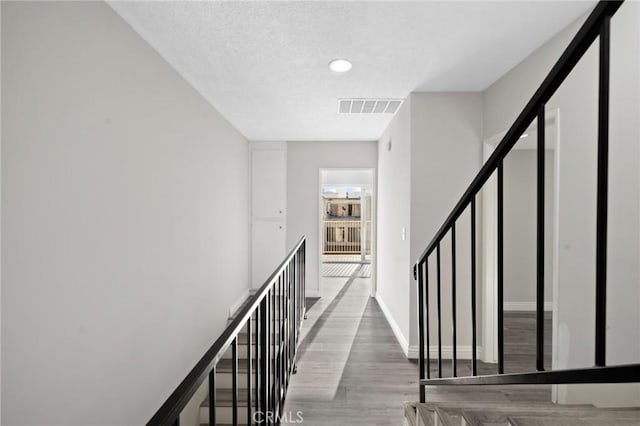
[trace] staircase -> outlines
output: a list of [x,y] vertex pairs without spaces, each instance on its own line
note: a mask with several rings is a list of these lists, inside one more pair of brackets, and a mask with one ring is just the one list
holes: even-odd
[[[233,363],[232,348],[228,348],[224,354],[222,360],[218,363],[216,371],[216,424],[221,425],[233,425]],[[239,426],[251,424],[248,418],[249,414],[248,407],[247,375],[248,369],[247,358],[248,344],[249,340],[245,326],[238,335],[238,375],[237,379],[238,395],[238,417],[237,421]],[[200,404],[200,426],[209,426],[209,395]],[[252,333],[251,343],[252,363],[252,371],[256,371],[255,355],[256,351],[256,335]],[[228,323],[232,323],[236,316],[249,301],[250,297],[239,307],[237,312],[230,316]],[[251,395],[251,400],[256,402],[256,389],[254,388]],[[252,329],[255,330],[256,321],[252,318]],[[274,348],[278,349],[277,343]],[[273,341],[278,342],[277,338]]]
[[[233,425],[233,367],[232,348],[229,348],[224,354],[222,360],[218,363],[216,371],[216,383],[217,387],[216,392],[216,414],[217,424],[222,425]],[[247,417],[248,394],[247,389],[247,336],[246,328],[243,329],[238,336],[238,373],[237,377],[238,385],[238,424],[241,425],[249,424]],[[200,426],[210,425],[209,416],[209,395],[202,402],[200,406]],[[252,389],[252,401],[256,396],[255,389]],[[253,364],[251,368],[255,371],[255,363],[252,359]],[[252,351],[255,351],[255,344],[252,344]],[[255,337],[251,342],[255,342]],[[233,315],[230,320],[234,319]]]
[[[420,402],[404,404],[404,425],[440,425],[517,426],[640,425],[640,411],[636,409],[603,409],[588,405],[573,406],[551,404],[550,384],[640,383],[640,359],[631,364],[613,365],[607,362],[607,253],[608,212],[610,44],[611,20],[621,5],[622,1],[601,1],[592,12],[457,203],[445,221],[414,264],[413,273],[417,286],[419,342],[419,382]],[[593,367],[553,370],[549,364],[551,345],[548,339],[550,330],[545,330],[544,294],[545,288],[545,182],[545,109],[548,102],[585,53],[597,41],[599,53],[597,159],[597,186],[593,189],[596,193],[596,229],[583,229],[589,235],[594,235],[596,249],[594,259],[583,259],[584,266],[595,269],[595,305],[581,307],[595,313],[595,322]],[[536,308],[531,329],[521,334],[516,346],[505,344],[509,333],[508,316],[504,311],[504,239],[504,160],[528,127],[535,122],[537,127],[537,141]],[[495,236],[495,281],[483,283],[496,289],[496,310],[483,313],[488,317],[496,316],[497,364],[484,364],[477,359],[477,249],[476,201],[491,176],[495,176]],[[471,362],[459,361],[457,339],[457,286],[456,265],[465,262],[470,266],[469,287],[470,308]],[[456,259],[456,228],[470,230],[469,258]],[[443,311],[451,318],[451,359],[443,360],[442,351]],[[441,243],[445,240],[451,246],[450,265],[441,266]],[[450,287],[443,289],[440,270],[451,267]],[[443,306],[441,294],[450,293],[450,305]],[[437,359],[433,359],[431,345],[437,345]],[[637,335],[628,335],[630,345],[637,340]]]
[[[300,339],[300,329],[305,313],[305,286],[306,242],[303,236],[288,255],[260,288],[255,291],[229,320],[227,327],[148,422],[147,426],[180,426],[181,420],[187,419],[186,424],[198,419],[199,425],[240,425],[253,424],[274,425],[280,423],[290,376],[296,372],[296,355]],[[191,401],[201,390],[209,393],[199,405],[192,405]]]
[[[585,405],[575,406],[554,404],[550,402],[552,398],[550,385],[520,385],[518,386],[489,386],[437,387],[429,388],[425,403],[405,403],[404,408],[404,426],[452,425],[459,426],[503,426],[590,425],[640,425],[640,409],[625,409],[621,410],[601,409]],[[510,312],[505,315],[505,364],[509,372],[526,372],[528,367],[535,363],[535,352],[526,352],[535,346],[535,315],[530,312]],[[545,347],[551,347],[551,317],[548,312],[544,322],[545,338],[544,343]],[[496,364],[478,362],[477,370],[480,375],[487,375],[496,370]],[[458,371],[460,375],[471,374],[470,361],[459,361]],[[430,376],[438,375],[438,367],[435,360],[430,367]],[[443,372],[452,372],[450,359],[443,362]],[[551,360],[548,356],[544,363],[545,368],[551,367]]]

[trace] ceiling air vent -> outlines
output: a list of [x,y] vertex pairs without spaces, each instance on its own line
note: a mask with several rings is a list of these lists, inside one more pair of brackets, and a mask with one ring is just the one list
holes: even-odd
[[400,99],[338,99],[338,112],[341,114],[394,114],[399,108],[403,101]]

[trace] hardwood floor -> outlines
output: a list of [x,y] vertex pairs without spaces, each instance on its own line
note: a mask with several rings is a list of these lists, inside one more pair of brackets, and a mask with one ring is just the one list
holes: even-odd
[[[296,413],[301,410],[306,425],[402,425],[403,401],[418,401],[418,363],[407,359],[401,349],[376,300],[369,296],[369,278],[361,278],[363,265],[357,265],[348,278],[324,278],[322,285],[326,295],[309,312],[309,320],[305,323],[298,359],[298,373],[292,377],[285,406],[285,413]],[[484,388],[470,387],[456,388],[440,386],[427,388],[427,399],[432,402],[447,401],[550,401],[550,390],[549,386],[512,386]],[[505,318],[505,349],[508,371],[518,371],[535,367],[535,356],[527,355],[535,343],[535,322],[531,313],[508,313]],[[460,375],[468,374],[470,361],[459,361],[458,368]],[[495,365],[479,363],[480,373],[491,373],[495,371]],[[551,339],[550,322],[546,327],[546,341]],[[450,361],[444,361],[443,366],[446,372],[451,372]],[[436,362],[432,362],[431,371],[436,372]]]
[[322,277],[349,278],[355,275],[360,278],[370,278],[371,270],[371,264],[346,263],[322,263]]
[[302,411],[305,425],[383,425],[402,424],[402,402],[418,399],[417,387],[418,371],[417,364],[407,361],[375,299],[369,297],[369,279],[357,278],[357,270],[352,277],[343,281],[343,286],[326,309],[319,317],[301,345],[298,360],[298,373],[293,377],[288,391],[285,412]]

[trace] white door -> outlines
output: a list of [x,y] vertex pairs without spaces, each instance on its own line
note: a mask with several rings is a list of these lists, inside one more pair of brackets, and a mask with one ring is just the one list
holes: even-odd
[[260,143],[252,143],[252,275],[252,288],[257,288],[262,285],[284,258],[286,254],[286,143]]
[[252,157],[252,197],[253,215],[254,219],[275,218],[284,218],[284,214],[286,206],[286,151],[282,150],[254,150]]
[[252,274],[253,280],[252,287],[257,288],[262,285],[284,258],[285,254],[286,236],[284,224],[279,221],[254,221],[252,232]]

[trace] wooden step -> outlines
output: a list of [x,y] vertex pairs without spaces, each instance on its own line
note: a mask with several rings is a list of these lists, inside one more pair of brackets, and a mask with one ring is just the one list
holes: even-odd
[[[238,347],[238,358],[239,360],[243,359],[246,360],[248,350],[247,349],[247,345],[245,344],[239,344]],[[230,347],[223,355],[223,359],[232,359],[232,350]],[[255,357],[255,345],[252,345],[252,357]]]
[[416,404],[408,402],[403,404],[404,418],[403,426],[417,426],[417,419]]
[[417,404],[416,408],[417,414],[417,426],[436,426],[436,417],[435,408],[429,407],[424,404]]
[[550,416],[530,415],[532,416],[519,415],[515,416],[510,416],[507,418],[509,426],[638,426],[640,423],[640,416],[634,419],[610,417],[596,417],[590,416],[586,417],[572,417]]
[[[216,372],[216,385],[217,389],[230,389],[232,386],[233,380],[232,382],[233,374],[232,359],[228,358],[223,358],[218,362]],[[247,364],[246,359],[238,359],[238,371],[237,375],[238,379],[238,387],[242,389],[246,389],[247,379]],[[252,382],[255,382],[255,369],[257,364],[255,359],[252,359]]]
[[[216,412],[216,425],[229,424],[233,424],[233,407],[229,406],[221,407],[217,405]],[[247,418],[247,412],[246,407],[238,407],[238,422],[244,424],[248,423]],[[209,424],[209,409],[200,407],[200,424]]]
[[[243,331],[238,334],[238,345],[247,345],[247,333]],[[276,328],[275,333],[271,332],[272,339],[277,343],[280,332],[279,328]],[[256,339],[257,333],[253,330],[252,329],[251,341],[252,345],[255,345],[257,341],[257,337]]]
[[[216,421],[217,425],[233,424],[233,397],[231,389],[216,389]],[[241,425],[247,423],[247,389],[238,389],[238,420]],[[209,424],[209,406],[208,395],[200,406],[200,412],[199,416],[201,425]],[[252,395],[255,399],[255,388]]]
[[[277,321],[280,317],[280,310],[278,309],[272,309],[272,312],[274,312],[276,316],[275,320]],[[251,316],[252,320],[252,325],[255,325],[256,320],[256,316],[254,311]],[[235,315],[228,317],[228,323],[231,323],[236,317]],[[245,325],[246,327],[246,322]]]
[[[225,389],[231,389],[233,383],[232,374],[228,373],[216,373],[216,387],[218,390]],[[247,376],[246,369],[244,373],[239,372],[237,382],[239,389],[247,389]],[[255,385],[255,377],[256,376],[252,375],[252,385]]]
[[417,411],[418,425],[428,426],[433,425],[492,426],[513,426],[513,421],[520,421],[519,426],[538,426],[534,421],[539,421],[541,426],[545,426],[554,424],[561,425],[566,421],[568,426],[572,426],[581,419],[588,419],[601,424],[640,425],[640,409],[599,409],[589,405],[580,405],[568,406],[558,405],[548,402],[511,402],[507,401],[493,402],[473,402],[450,402],[417,404]]
[[[224,407],[232,406],[233,402],[233,395],[231,389],[216,389],[216,407],[226,406]],[[247,396],[248,394],[247,389],[238,389],[238,406],[246,409],[247,403]],[[208,397],[201,403],[201,408],[209,408],[209,401]],[[252,391],[252,405],[255,401],[256,392],[254,388]]]
[[[511,407],[530,410],[533,405],[541,409],[549,408],[555,405],[545,402],[534,402],[525,404],[505,401],[457,401],[455,402],[436,402],[422,403],[417,405],[417,410],[420,418],[424,426],[439,425],[456,425],[454,426],[476,424],[474,419],[469,413],[466,417],[465,412],[475,410],[489,413],[492,410],[499,410],[504,407]],[[507,425],[506,417],[503,415],[501,419],[503,425]]]
[[487,424],[509,424],[509,417],[528,417],[544,418],[565,419],[569,421],[574,418],[590,418],[605,421],[613,419],[618,419],[615,421],[626,421],[630,420],[640,424],[640,411],[632,410],[611,410],[599,409],[592,406],[585,405],[577,406],[560,406],[552,404],[548,406],[535,408],[531,406],[527,407],[523,406],[513,407],[507,406],[497,409],[473,409],[475,410],[465,409],[463,414],[465,422],[463,425],[480,426]]
[[[217,373],[227,373],[231,374],[233,371],[233,359],[221,359],[218,363],[216,367]],[[238,360],[238,373],[247,373],[247,365],[246,358],[242,360]],[[251,365],[252,367],[252,371],[255,370],[257,364],[255,359],[252,359]]]
[[434,421],[435,426],[457,426],[461,425],[462,419],[462,414],[456,410],[451,410],[440,408],[436,408],[435,412]]
[[[222,423],[218,421],[217,424],[219,426],[233,425],[233,423]],[[238,423],[238,426],[249,426],[248,424],[242,423]],[[209,424],[207,423],[201,423],[200,426],[209,426]]]

